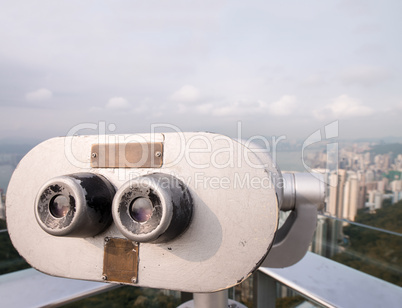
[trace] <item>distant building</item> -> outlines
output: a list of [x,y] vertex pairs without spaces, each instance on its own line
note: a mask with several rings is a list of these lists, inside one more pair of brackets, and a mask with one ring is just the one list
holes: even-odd
[[401,172],[402,168],[402,154],[400,154],[396,157],[395,162],[395,168],[396,170],[400,170]]
[[368,207],[372,210],[379,209],[382,207],[382,203],[384,199],[384,195],[381,191],[375,190],[371,191],[369,193],[368,203],[365,205]]
[[343,214],[343,210],[344,190],[346,175],[346,170],[342,169],[338,169],[338,173],[332,172],[329,177],[329,182],[330,184],[328,201],[327,210],[331,215],[341,218]]
[[366,182],[366,191],[369,192],[375,190],[379,189],[378,188],[378,182]]
[[374,182],[375,180],[375,176],[373,171],[371,170],[367,170],[365,175],[366,181],[367,182]]
[[363,154],[363,159],[365,167],[366,166],[370,165],[372,162],[371,157],[371,153],[369,152],[365,152],[367,153]]
[[357,209],[361,209],[365,207],[366,197],[367,191],[366,186],[366,182],[365,173],[361,171],[359,171],[358,174],[358,181],[359,185],[358,200]]
[[394,192],[398,191],[402,191],[402,180],[395,180],[390,183],[391,191]]
[[392,203],[396,203],[400,201],[401,199],[402,201],[402,191],[395,191],[393,192]]
[[378,185],[377,190],[381,192],[382,193],[386,193],[384,192],[388,189],[388,185],[389,181],[387,178],[383,178],[382,180],[378,182]]
[[341,218],[349,219],[353,221],[358,209],[363,207],[365,199],[364,193],[365,189],[361,183],[364,183],[364,176],[362,182],[358,180],[358,175],[356,172],[339,169],[337,174],[334,172],[330,174],[329,179],[330,186],[328,199],[327,210],[331,215]]
[[357,176],[355,172],[349,171],[347,173],[347,177],[344,186],[342,210],[342,215],[341,217],[349,220],[354,221],[355,217],[357,213],[359,198],[359,182]]

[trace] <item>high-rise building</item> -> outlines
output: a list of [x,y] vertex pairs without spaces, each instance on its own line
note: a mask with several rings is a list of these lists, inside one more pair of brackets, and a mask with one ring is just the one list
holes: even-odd
[[399,191],[401,191],[402,189],[402,180],[395,180],[390,183],[391,189],[392,192]]
[[330,184],[328,201],[327,210],[330,214],[337,217],[342,218],[343,214],[343,209],[344,191],[346,175],[346,170],[342,169],[338,169],[338,173],[332,172],[329,177],[329,184]]
[[380,182],[379,180],[378,183],[377,190],[381,192],[381,193],[385,193],[385,190],[389,189],[388,188],[388,184],[389,180],[387,178],[383,178]]
[[359,171],[358,174],[359,192],[358,200],[357,209],[363,209],[365,206],[367,189],[366,191],[366,180],[365,173],[361,171]]
[[392,203],[396,203],[400,201],[401,199],[402,201],[402,191],[395,191],[393,192]]
[[349,220],[354,221],[355,217],[357,213],[359,197],[359,182],[356,173],[350,170],[347,174],[346,180],[344,186],[343,198],[342,211],[342,217]]
[[[333,216],[337,217],[342,218],[343,214],[343,207],[345,188],[346,170],[342,169],[339,169],[338,172],[334,171],[329,176],[329,183],[327,211]],[[338,242],[342,240],[343,236],[342,228],[342,224],[337,221],[333,219],[328,219],[325,223],[320,226],[319,231],[320,239],[317,239],[324,245],[325,243],[325,254],[327,257],[331,257],[339,252],[339,247]],[[323,249],[321,245],[321,249],[318,245],[316,249],[321,250]]]
[[327,200],[327,210],[331,215],[336,216],[337,210],[337,199],[338,195],[337,191],[338,181],[338,176],[339,175],[334,172],[332,172],[329,176],[329,186]]
[[369,191],[369,196],[367,206],[368,207],[372,210],[378,209],[382,207],[382,203],[384,198],[384,194],[382,192],[375,190],[371,190],[373,191]]
[[375,176],[373,170],[367,170],[365,173],[366,182],[374,182],[375,178]]

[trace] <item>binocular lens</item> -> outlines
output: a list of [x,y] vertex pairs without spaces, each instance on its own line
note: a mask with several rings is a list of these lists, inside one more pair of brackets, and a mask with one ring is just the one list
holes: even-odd
[[120,232],[130,240],[143,243],[147,242],[158,243],[166,242],[172,240],[183,232],[188,226],[191,220],[193,209],[193,203],[191,195],[186,185],[173,175],[160,173],[152,173],[132,179],[121,186],[117,192],[113,200],[112,213],[114,221]]
[[55,236],[88,237],[97,235],[108,227],[112,221],[111,207],[115,191],[114,187],[103,176],[90,173],[78,173],[55,177],[44,184],[40,190],[36,198],[35,215],[39,226],[46,232]]
[[51,214],[56,218],[61,218],[67,215],[67,214],[71,208],[70,202],[68,198],[66,196],[62,195],[57,195],[50,201],[49,208]]
[[142,197],[139,197],[134,200],[131,204],[130,209],[130,216],[136,221],[142,223],[140,222],[145,222],[149,220],[151,218],[153,210],[153,205],[150,199]]

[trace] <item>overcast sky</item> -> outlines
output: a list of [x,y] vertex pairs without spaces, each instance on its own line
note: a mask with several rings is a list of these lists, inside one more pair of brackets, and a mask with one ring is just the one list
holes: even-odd
[[41,139],[64,135],[77,124],[104,122],[115,125],[117,133],[149,132],[152,123],[170,123],[185,131],[213,131],[236,137],[238,120],[242,122],[243,136],[260,135],[286,135],[288,139],[303,138],[337,119],[341,138],[359,138],[393,136],[402,137],[402,1],[361,0],[341,1],[308,0],[304,1],[192,1],[188,0],[138,1],[40,1],[0,0],[0,138]]

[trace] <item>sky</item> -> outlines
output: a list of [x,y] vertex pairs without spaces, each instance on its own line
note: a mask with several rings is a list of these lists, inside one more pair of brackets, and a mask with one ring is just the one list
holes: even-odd
[[81,130],[77,133],[96,133],[103,122],[111,133],[149,133],[152,124],[167,130],[173,125],[183,131],[212,131],[235,137],[241,124],[243,138],[255,135],[284,136],[288,139],[303,139],[334,121],[339,121],[339,138],[379,138],[387,136],[402,137],[402,38],[402,1],[372,1],[368,0],[330,1],[309,0],[303,1],[225,1],[217,0],[121,1],[54,1],[0,0],[0,138],[44,140],[56,136],[64,136],[78,127],[93,127],[89,130]]

